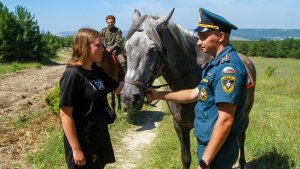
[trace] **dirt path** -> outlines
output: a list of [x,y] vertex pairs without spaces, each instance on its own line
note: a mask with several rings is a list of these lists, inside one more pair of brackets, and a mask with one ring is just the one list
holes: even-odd
[[35,69],[23,71],[16,73],[11,73],[0,75],[0,154],[0,168],[27,168],[24,162],[25,156],[28,152],[33,151],[37,148],[39,141],[47,134],[46,130],[52,127],[57,123],[56,117],[46,109],[45,100],[46,94],[54,87],[58,84],[60,76],[65,68],[65,65],[58,63],[47,66],[44,66],[40,69]]
[[122,140],[120,144],[114,146],[115,153],[116,157],[116,163],[107,166],[108,169],[118,168],[123,169],[134,169],[144,153],[147,151],[150,145],[157,135],[157,132],[159,128],[162,115],[160,103],[159,103],[157,107],[150,111],[141,111],[134,114],[133,121],[136,126],[135,128],[131,129],[126,133],[124,135],[121,140]]
[[[125,169],[132,169],[136,168],[137,163],[139,162],[143,155],[148,149],[154,139],[157,135],[157,131],[159,130],[160,122],[162,119],[163,113],[161,112],[162,108],[162,101],[157,103],[157,107],[150,108],[152,111],[145,111],[135,112],[131,119],[136,127],[133,128],[126,132],[121,139],[121,143],[118,145],[114,145],[114,149],[116,157],[116,163],[110,164],[105,168],[112,169],[116,168]],[[158,85],[160,83],[157,81],[155,81],[155,85]]]

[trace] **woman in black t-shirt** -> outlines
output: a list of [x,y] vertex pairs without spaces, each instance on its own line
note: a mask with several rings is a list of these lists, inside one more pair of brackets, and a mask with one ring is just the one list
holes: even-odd
[[62,121],[62,125],[64,132],[64,144],[66,161],[69,169],[81,168],[92,169],[98,169],[103,168],[108,163],[115,162],[115,159],[109,134],[105,116],[106,106],[105,99],[107,94],[110,92],[120,93],[123,87],[123,83],[119,83],[107,76],[102,69],[94,65],[95,62],[100,62],[102,58],[103,48],[99,32],[95,30],[87,28],[83,28],[78,31],[74,37],[72,46],[73,50],[72,56],[60,80],[60,114]]

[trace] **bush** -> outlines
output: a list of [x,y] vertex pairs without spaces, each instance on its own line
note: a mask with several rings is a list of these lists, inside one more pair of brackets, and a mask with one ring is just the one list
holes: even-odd
[[49,92],[45,100],[50,110],[54,112],[55,114],[59,114],[59,95],[60,89],[58,84],[54,89]]
[[269,65],[265,71],[265,74],[270,77],[271,75],[272,77],[276,69],[276,67],[270,66]]

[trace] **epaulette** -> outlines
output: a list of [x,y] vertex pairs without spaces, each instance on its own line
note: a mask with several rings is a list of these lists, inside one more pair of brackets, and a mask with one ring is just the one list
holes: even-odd
[[220,64],[230,61],[230,56],[228,52],[225,56],[221,57],[220,62]]

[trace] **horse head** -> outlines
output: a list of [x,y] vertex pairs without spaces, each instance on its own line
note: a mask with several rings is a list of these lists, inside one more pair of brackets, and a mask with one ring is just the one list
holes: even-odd
[[152,84],[155,79],[161,75],[161,71],[163,66],[163,59],[164,51],[162,42],[159,36],[159,32],[164,30],[174,11],[174,9],[166,16],[158,18],[153,17],[146,15],[141,16],[140,12],[136,9],[133,16],[133,23],[130,29],[126,38],[125,46],[127,57],[127,72],[125,78],[125,84],[122,93],[122,100],[128,108],[135,109],[141,109],[143,104],[146,90],[147,87]]

